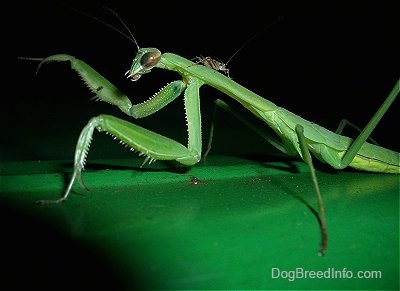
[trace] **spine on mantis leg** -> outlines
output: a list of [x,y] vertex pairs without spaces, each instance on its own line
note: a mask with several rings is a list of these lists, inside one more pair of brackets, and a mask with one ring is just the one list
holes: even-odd
[[85,165],[86,159],[92,139],[95,128],[99,131],[103,131],[109,134],[133,151],[138,151],[140,155],[146,156],[145,161],[150,163],[156,160],[175,160],[185,165],[190,166],[198,162],[198,155],[179,143],[171,139],[126,121],[110,115],[100,115],[91,119],[81,132],[76,146],[74,162],[74,171],[70,182],[63,196],[57,200],[42,200],[37,202],[44,204],[49,203],[57,203],[66,200],[76,179],[84,189],[86,187],[83,182],[81,175]]
[[134,105],[130,108],[128,114],[135,118],[140,118],[148,116],[156,112],[177,98],[183,91],[186,87],[186,84],[180,80],[171,82],[162,88],[148,100],[142,103]]
[[70,55],[64,54],[56,54],[58,55],[53,55],[41,60],[37,70],[39,70],[44,64],[52,62],[60,62],[69,61],[72,69],[76,71],[91,91],[96,95],[96,99],[109,103],[116,106],[120,108],[124,113],[129,114],[132,104],[128,97],[123,93],[116,87],[105,78],[98,73],[90,66],[84,62]]

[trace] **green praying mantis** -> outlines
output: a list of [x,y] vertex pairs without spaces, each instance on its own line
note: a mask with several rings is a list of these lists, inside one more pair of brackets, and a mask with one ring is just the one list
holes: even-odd
[[[353,168],[366,171],[400,174],[400,153],[366,142],[371,133],[400,92],[400,80],[398,80],[387,98],[357,138],[353,139],[328,130],[278,106],[234,81],[228,76],[213,68],[171,53],[162,53],[158,48],[140,48],[135,41],[138,50],[130,68],[125,75],[132,81],[138,81],[142,76],[157,68],[178,72],[182,78],[169,83],[147,100],[139,104],[133,104],[126,95],[89,65],[73,56],[65,54],[52,55],[46,58],[23,58],[39,62],[38,70],[45,64],[52,62],[70,62],[72,69],[78,73],[97,99],[118,107],[124,113],[136,119],[148,116],[163,108],[183,93],[188,135],[187,146],[174,140],[114,116],[103,114],[91,118],[80,134],[75,149],[73,174],[64,194],[57,200],[40,200],[39,203],[60,203],[67,199],[76,180],[83,188],[87,188],[82,179],[82,173],[95,129],[111,135],[132,150],[145,157],[144,163],[151,163],[157,160],[173,160],[190,167],[202,159],[202,134],[199,89],[204,85],[210,86],[224,93],[238,102],[273,130],[279,138],[264,136],[270,143],[283,153],[292,156],[298,156],[308,164],[319,207],[319,218],[321,235],[320,254],[324,254],[327,248],[328,240],[324,206],[312,160],[312,156],[336,169]],[[239,117],[224,100],[216,100],[215,105]]]

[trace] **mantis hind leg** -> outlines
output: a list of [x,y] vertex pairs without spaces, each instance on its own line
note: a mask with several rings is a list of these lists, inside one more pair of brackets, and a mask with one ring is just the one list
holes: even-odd
[[344,168],[348,166],[353,160],[362,146],[380,121],[389,108],[396,98],[400,93],[400,79],[399,79],[387,97],[377,111],[373,116],[365,127],[351,145],[346,152],[342,159],[340,168]]
[[[337,128],[335,132],[336,133],[341,135],[345,127],[350,127],[354,129],[360,133],[362,132],[362,129],[357,126],[348,120],[346,119],[342,119]],[[367,140],[368,140],[372,143],[378,146],[379,146],[379,143],[373,139],[373,138],[369,136]]]

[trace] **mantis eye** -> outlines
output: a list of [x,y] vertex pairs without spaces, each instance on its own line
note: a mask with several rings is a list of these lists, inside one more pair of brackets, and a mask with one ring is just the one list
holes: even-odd
[[161,53],[159,50],[155,50],[155,51],[145,53],[141,58],[140,62],[142,66],[146,68],[150,68],[156,65],[159,61],[161,57]]

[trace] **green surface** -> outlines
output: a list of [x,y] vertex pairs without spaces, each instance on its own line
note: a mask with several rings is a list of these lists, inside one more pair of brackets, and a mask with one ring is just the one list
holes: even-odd
[[[255,158],[211,156],[207,161],[191,168],[175,167],[162,162],[140,169],[141,159],[103,160],[91,161],[83,177],[90,191],[86,191],[75,185],[75,190],[67,202],[57,205],[37,206],[34,200],[59,197],[70,175],[70,164],[58,161],[42,162],[8,162],[2,164],[1,193],[3,247],[10,276],[23,273],[21,266],[27,269],[23,279],[39,286],[53,280],[62,280],[64,286],[96,287],[111,284],[129,289],[134,286],[159,289],[399,289],[399,176],[348,171],[338,172],[317,171],[326,205],[329,240],[327,256],[318,257],[319,232],[317,219],[306,203],[315,208],[315,200],[307,167],[301,162],[268,158]],[[351,271],[356,278],[358,271],[379,271],[382,277],[377,279],[345,278],[296,279],[272,278],[273,267],[285,271],[295,271],[298,267],[305,271]]]

